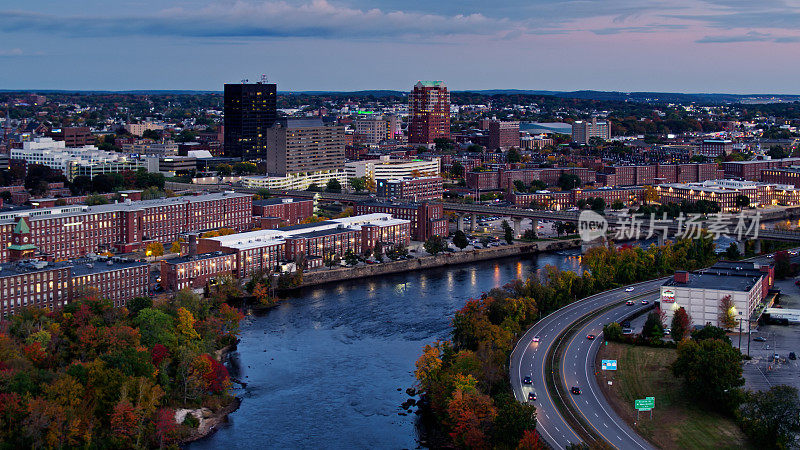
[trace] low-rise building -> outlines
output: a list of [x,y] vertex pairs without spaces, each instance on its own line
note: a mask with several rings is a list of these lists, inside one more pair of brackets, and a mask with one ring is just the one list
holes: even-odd
[[430,203],[424,202],[420,203],[368,202],[354,205],[355,214],[385,213],[397,218],[408,220],[410,223],[410,232],[413,239],[419,241],[424,241],[435,235],[442,236],[448,236],[448,223],[447,219],[444,215],[443,206],[437,203]]
[[663,204],[669,203],[694,202],[701,200],[716,202],[722,211],[728,211],[741,208],[737,201],[740,196],[747,197],[748,205],[754,207],[776,205],[800,205],[800,189],[790,185],[774,184],[724,179],[722,180],[710,180],[699,183],[673,183],[658,185],[655,189],[659,196],[659,202]]
[[443,179],[437,176],[435,177],[429,177],[407,178],[388,180],[379,179],[377,182],[377,195],[384,198],[404,199],[408,200],[417,201],[441,199],[443,194]]
[[734,262],[730,263],[722,263],[704,271],[690,272],[680,271],[662,285],[659,300],[661,309],[666,314],[665,323],[670,323],[676,311],[682,306],[689,315],[693,326],[721,325],[720,319],[723,313],[721,307],[723,299],[728,297],[733,305],[733,314],[736,319],[741,321],[743,333],[749,332],[752,315],[761,301],[766,295],[774,275],[769,266],[763,266],[748,262]]
[[[313,215],[314,201],[310,199],[280,198],[271,198],[269,199],[259,200],[253,201],[253,216],[257,226],[260,228],[277,228],[280,226],[285,226],[298,224],[305,219]],[[268,226],[263,226],[266,224],[271,224]]]
[[[167,289],[186,287],[198,288],[217,276],[230,273],[239,278],[251,276],[257,272],[269,273],[278,270],[278,266],[284,262],[305,263],[306,268],[320,267],[325,258],[341,257],[348,251],[361,254],[374,248],[377,243],[384,245],[408,245],[410,241],[410,221],[401,219],[396,219],[388,214],[365,214],[350,217],[273,229],[261,230],[200,239],[196,248],[200,256],[193,256],[194,250],[190,250],[189,256],[177,260],[177,264],[183,264],[184,271],[179,267],[170,266],[174,260],[165,260],[162,264],[162,270],[166,270],[169,275],[167,281],[162,272],[162,282]],[[190,277],[200,278],[195,282]],[[218,261],[213,258],[224,258]]]
[[391,159],[387,156],[383,156],[376,160],[369,160],[346,162],[345,169],[348,179],[353,178],[367,177],[375,181],[382,179],[394,179],[410,177],[431,176],[439,176],[441,170],[440,163],[440,159],[437,157],[429,159]]

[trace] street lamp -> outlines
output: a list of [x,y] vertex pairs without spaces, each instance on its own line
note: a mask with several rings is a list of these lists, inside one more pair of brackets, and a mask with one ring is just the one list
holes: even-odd
[[[741,346],[742,326],[742,311],[740,311],[738,312],[739,318],[739,343],[738,347],[741,353]],[[749,343],[749,338],[748,341]]]

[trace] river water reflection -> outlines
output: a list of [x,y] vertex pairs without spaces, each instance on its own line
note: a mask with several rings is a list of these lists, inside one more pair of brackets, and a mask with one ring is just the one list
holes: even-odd
[[449,325],[454,313],[468,300],[517,278],[525,278],[549,264],[565,270],[579,270],[581,257],[565,254],[544,254],[525,258],[512,258],[340,283],[304,289],[264,316],[247,318],[242,325],[241,341],[230,363],[231,373],[248,384],[235,392],[243,399],[241,406],[214,435],[191,445],[191,449],[314,448],[413,448],[418,446],[414,425],[415,415],[400,416],[400,404],[408,398],[404,390],[414,385],[413,366],[424,344],[447,337]]

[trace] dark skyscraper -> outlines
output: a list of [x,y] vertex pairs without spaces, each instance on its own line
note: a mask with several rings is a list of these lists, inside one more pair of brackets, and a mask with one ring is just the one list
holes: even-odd
[[224,84],[224,152],[226,156],[241,157],[246,160],[266,158],[266,149],[267,131],[275,122],[277,117],[276,92],[276,84],[262,83],[253,84]]

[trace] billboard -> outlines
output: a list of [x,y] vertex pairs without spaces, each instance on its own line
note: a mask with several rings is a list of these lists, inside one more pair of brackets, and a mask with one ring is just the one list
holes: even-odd
[[662,287],[661,296],[661,302],[664,303],[674,303],[675,301],[675,292],[674,288],[668,287]]

